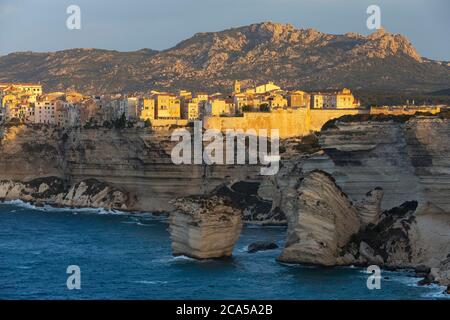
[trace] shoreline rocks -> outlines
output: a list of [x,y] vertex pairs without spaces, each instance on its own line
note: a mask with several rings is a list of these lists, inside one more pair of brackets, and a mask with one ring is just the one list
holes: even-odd
[[20,182],[9,180],[4,180],[0,181],[0,199],[5,200],[20,200],[32,203],[38,207],[47,204],[56,207],[75,207],[84,208],[86,207],[123,210],[127,210],[129,206],[130,200],[129,194],[125,191],[103,182],[93,179],[87,179],[71,185],[66,181],[58,177],[44,177],[25,182]]
[[275,243],[266,241],[258,241],[253,243],[252,243],[248,246],[247,251],[249,253],[255,253],[259,251],[264,251],[277,249],[278,247],[279,246]]
[[351,253],[355,258],[355,263],[362,265],[368,265],[375,264],[380,266],[405,268],[410,267],[415,267],[415,261],[418,261],[418,256],[419,252],[415,240],[417,232],[417,227],[415,213],[417,206],[417,201],[404,202],[401,206],[383,212],[380,216],[380,221],[376,224],[370,224],[353,236],[349,242],[343,249],[342,254]]
[[209,197],[190,197],[178,199],[172,202],[176,209],[170,214],[169,221],[170,224],[169,229],[172,241],[172,252],[174,256],[184,255],[192,258],[199,259],[224,258],[232,255],[233,248],[240,235],[242,227],[242,221],[241,212],[238,208],[233,207],[229,199],[214,195]]
[[366,194],[365,198],[354,204],[340,188],[329,174],[315,169],[305,176],[299,175],[295,184],[284,189],[281,195],[281,208],[286,214],[288,222],[288,229],[285,247],[278,260],[282,262],[301,263],[326,266],[351,265],[363,266],[376,265],[386,268],[414,268],[420,266],[417,271],[424,275],[427,270],[431,270],[432,277],[441,284],[447,285],[446,279],[450,278],[445,254],[450,251],[450,215],[423,210],[417,201],[407,201],[399,206],[381,212],[381,203],[383,196],[383,189],[376,188]]

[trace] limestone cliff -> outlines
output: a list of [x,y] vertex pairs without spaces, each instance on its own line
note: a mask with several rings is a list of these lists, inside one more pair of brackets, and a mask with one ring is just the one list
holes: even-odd
[[235,242],[239,238],[242,227],[241,211],[233,206],[229,199],[215,195],[208,197],[193,197],[177,199],[173,202],[176,208],[170,215],[170,225],[169,230],[171,235],[173,256],[183,255],[198,259],[219,258],[231,256]]
[[368,192],[363,200],[354,204],[327,173],[314,171],[296,179],[298,183],[279,189],[274,188],[273,193],[279,193],[281,209],[287,217],[288,227],[286,246],[279,260],[284,262],[316,264],[329,266],[336,265],[361,265],[365,266],[373,264],[380,266],[407,268],[423,265],[429,268],[438,268],[450,250],[450,215],[445,213],[437,213],[430,210],[420,210],[417,201],[410,201],[389,210],[381,211],[380,204],[384,192],[380,187]]
[[422,265],[432,268],[438,267],[450,251],[450,216],[446,214],[428,213],[417,213],[418,205],[416,201],[408,201],[399,206],[383,212],[378,223],[369,225],[353,236],[351,240],[342,251],[341,255],[347,257],[342,261],[346,264],[359,264],[363,265],[374,264],[383,266],[409,268]]
[[174,143],[170,141],[170,131],[166,129],[157,131],[145,129],[112,130],[106,129],[73,129],[65,130],[42,126],[27,126],[23,125],[0,129],[4,133],[0,135],[0,180],[10,180],[19,182],[28,181],[43,177],[58,177],[73,185],[83,180],[94,179],[125,190],[130,196],[129,210],[144,211],[169,211],[174,208],[169,201],[179,197],[206,194],[225,182],[231,184],[245,180],[255,181],[259,172],[259,166],[237,166],[173,165],[169,154]]
[[305,160],[298,161],[304,172],[316,169],[321,169],[331,174],[349,197],[356,201],[362,199],[367,191],[380,186],[384,191],[384,195],[381,205],[382,209],[389,209],[406,201],[415,200],[419,205],[418,211],[427,210],[450,213],[450,136],[450,119],[442,119],[438,117],[415,117],[405,122],[400,118],[393,118],[389,121],[361,121],[357,120],[337,121],[320,133],[319,144],[323,151],[318,152]]
[[360,219],[361,224],[361,228],[365,228],[368,224],[377,224],[379,221],[381,209],[381,203],[384,194],[384,190],[378,187],[367,193],[365,198],[363,200],[356,204],[356,210],[358,211],[358,215]]
[[[448,255],[447,255],[446,259],[442,261],[441,262],[437,267],[431,269],[430,275],[431,274],[433,278],[432,280],[442,285],[445,285],[450,286],[450,254]],[[450,292],[446,292],[449,293],[450,295]]]
[[360,223],[357,212],[345,194],[340,190],[331,177],[323,172],[316,171],[303,178],[296,187],[284,190],[281,209],[286,213],[288,220],[288,228],[286,246],[278,260],[285,262],[295,262],[325,265],[335,265],[341,249],[347,244],[353,234],[359,231]]
[[0,200],[14,200],[19,199],[40,205],[47,204],[55,206],[82,207],[93,207],[111,209],[128,210],[130,204],[130,200],[127,193],[120,189],[94,179],[83,180],[73,185],[68,185],[66,181],[56,177],[48,177],[44,178],[39,178],[26,182],[21,182],[9,180],[0,180]]

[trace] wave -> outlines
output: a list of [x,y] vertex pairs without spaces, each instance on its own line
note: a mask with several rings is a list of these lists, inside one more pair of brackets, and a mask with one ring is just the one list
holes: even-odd
[[[25,209],[37,210],[41,208],[39,208],[32,204],[21,200],[6,200],[8,201],[4,201],[1,203],[9,205],[14,206]],[[17,210],[12,210],[9,212],[17,212]]]
[[150,285],[158,284],[158,285],[162,284],[166,284],[169,282],[165,281],[155,280],[154,281],[146,280],[139,280],[137,281],[133,281],[134,283],[145,284],[152,284]]
[[432,284],[428,286],[429,288],[435,290],[432,292],[430,292],[422,295],[423,298],[432,299],[445,299],[450,300],[450,294],[443,293],[446,288],[446,286],[441,286],[436,284]]
[[[163,215],[155,215],[150,212],[135,212],[123,211],[114,209],[110,209],[89,207],[84,208],[62,207],[55,207],[48,204],[41,206],[37,206],[29,202],[21,200],[7,200],[0,203],[26,209],[44,212],[65,212],[75,214],[88,214],[109,215],[130,216],[134,216],[140,218],[147,218],[153,220],[160,220],[162,221],[167,220],[167,217]],[[11,210],[8,212],[13,213],[19,211],[17,210]]]

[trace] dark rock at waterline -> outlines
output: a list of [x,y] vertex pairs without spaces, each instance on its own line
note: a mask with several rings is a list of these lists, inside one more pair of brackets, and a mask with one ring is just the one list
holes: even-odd
[[263,251],[277,249],[278,247],[278,245],[272,242],[263,241],[259,241],[253,243],[248,246],[248,253],[255,253],[259,251]]
[[418,273],[423,274],[423,273],[427,274],[430,273],[430,267],[423,265],[419,265],[415,267],[415,272]]
[[446,289],[445,289],[443,293],[446,294],[450,294],[450,285],[448,285]]
[[429,276],[431,269],[428,267],[424,265],[419,265],[415,267],[415,275],[416,277],[427,278]]
[[431,274],[427,274],[423,279],[418,282],[418,285],[422,286],[429,285],[433,283],[434,283],[434,278]]

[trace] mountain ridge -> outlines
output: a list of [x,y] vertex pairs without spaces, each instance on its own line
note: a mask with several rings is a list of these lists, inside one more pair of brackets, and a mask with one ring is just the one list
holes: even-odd
[[0,82],[15,81],[40,81],[48,91],[74,89],[89,93],[126,92],[143,92],[152,89],[168,90],[183,89],[213,91],[230,90],[234,79],[240,79],[244,87],[267,81],[274,81],[289,89],[298,88],[309,90],[342,87],[370,90],[435,91],[447,88],[450,78],[449,63],[421,57],[406,37],[380,29],[367,36],[354,33],[339,35],[323,33],[314,29],[297,29],[289,24],[265,22],[214,32],[199,32],[170,48],[159,51],[145,48],[134,51],[123,52],[115,50],[84,48],[69,49],[53,52],[16,52],[0,57]]

